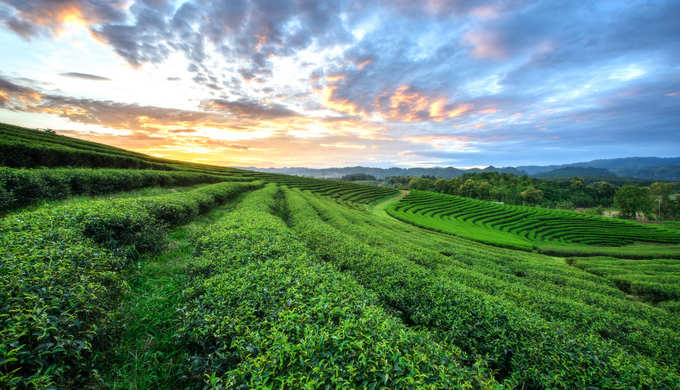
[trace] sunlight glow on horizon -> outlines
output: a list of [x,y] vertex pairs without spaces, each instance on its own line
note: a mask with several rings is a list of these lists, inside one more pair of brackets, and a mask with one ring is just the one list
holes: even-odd
[[[630,154],[630,144],[646,154],[673,155],[678,148],[679,99],[673,99],[680,89],[676,45],[680,30],[672,17],[678,4],[662,1],[655,7],[644,7],[643,2],[605,2],[591,18],[584,18],[581,4],[570,4],[557,12],[539,2],[528,1],[512,9],[499,0],[467,6],[446,2],[359,4],[349,7],[340,2],[304,4],[282,0],[242,4],[213,1],[83,1],[52,2],[0,3],[0,40],[5,48],[5,65],[0,72],[0,121],[32,127],[53,128],[61,133],[153,155],[182,160],[232,164],[333,166],[345,162],[380,165],[429,166],[433,164],[475,166],[560,162],[565,160],[619,157]],[[620,31],[635,31],[640,40],[622,39]],[[578,17],[581,35],[571,35],[571,22]],[[589,156],[580,152],[582,144],[588,144]],[[654,48],[639,42],[656,41]]]

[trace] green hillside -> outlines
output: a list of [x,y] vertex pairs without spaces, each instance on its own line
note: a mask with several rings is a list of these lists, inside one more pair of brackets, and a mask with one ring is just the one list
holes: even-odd
[[[396,189],[163,160],[101,145],[4,125],[0,146],[6,152],[22,150],[28,157],[21,162],[5,157],[0,175],[0,388],[212,388],[382,388],[389,389],[680,388],[680,335],[678,230],[528,207],[513,207],[452,196],[414,191],[404,197]],[[534,248],[548,253],[587,254],[611,251],[608,257],[557,257],[535,252]],[[654,258],[635,260],[610,257],[643,256]],[[97,165],[106,160],[120,165]]]
[[[660,250],[670,256],[680,256],[680,234],[670,229],[618,219],[583,214],[570,211],[521,206],[514,206],[450,195],[440,194],[423,191],[413,191],[387,209],[390,215],[407,222],[427,228],[495,245],[527,250],[536,249],[551,253],[556,252],[575,255],[586,253],[599,254],[612,254],[619,253],[623,256],[656,256]],[[649,244],[664,244],[655,246]]]

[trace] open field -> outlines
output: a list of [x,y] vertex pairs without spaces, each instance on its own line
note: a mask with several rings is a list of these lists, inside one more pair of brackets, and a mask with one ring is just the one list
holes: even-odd
[[[158,160],[68,138],[21,130],[16,134],[41,141],[38,158],[54,164],[1,167],[0,191],[6,199],[0,220],[0,388],[467,388],[483,389],[522,388],[680,388],[680,271],[676,254],[678,230],[537,208],[504,206],[468,199],[413,191],[407,195],[388,188]],[[106,169],[59,161],[64,145],[85,154],[103,153],[130,162],[130,166]],[[546,255],[552,246],[571,254],[583,249],[582,257]],[[643,260],[619,259],[628,252],[654,257]],[[596,249],[613,252],[607,257],[586,256]]]
[[409,195],[387,209],[391,216],[419,226],[495,245],[526,250],[536,249],[546,253],[558,255],[616,255],[632,257],[680,257],[680,232],[657,225],[645,225],[630,221],[589,215],[567,211],[521,206],[514,206],[456,196],[413,190]]

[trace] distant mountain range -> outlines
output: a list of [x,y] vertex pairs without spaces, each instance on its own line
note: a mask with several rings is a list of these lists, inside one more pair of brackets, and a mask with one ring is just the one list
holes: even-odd
[[239,168],[264,172],[303,176],[310,176],[320,178],[340,178],[345,175],[359,173],[372,175],[379,179],[383,179],[390,176],[431,176],[444,178],[461,177],[464,173],[477,172],[491,172],[489,171],[509,173],[522,176],[526,173],[514,168],[497,168],[492,166],[482,169],[477,168],[467,169],[461,169],[453,167],[411,168],[400,168],[396,167],[388,168],[376,168],[356,166],[357,167],[325,168],[320,169],[299,167],[281,168],[265,168],[241,167]]
[[534,174],[533,177],[545,179],[560,178],[583,177],[596,177],[601,178],[612,177],[616,177],[618,176],[611,171],[604,168],[582,167],[565,167]]
[[466,173],[485,172],[495,172],[508,173],[516,175],[527,175],[538,178],[553,179],[565,178],[577,176],[582,177],[598,177],[605,178],[609,177],[632,178],[650,180],[659,180],[680,181],[680,157],[667,158],[649,157],[630,157],[628,158],[605,159],[558,165],[505,167],[499,168],[492,166],[485,168],[460,169],[453,167],[414,168],[375,168],[358,166],[354,167],[328,168],[317,169],[300,167],[280,168],[265,168],[243,167],[241,168],[264,172],[324,178],[339,178],[345,175],[361,173],[372,175],[379,179],[383,179],[390,176],[431,176],[445,178],[459,177]]

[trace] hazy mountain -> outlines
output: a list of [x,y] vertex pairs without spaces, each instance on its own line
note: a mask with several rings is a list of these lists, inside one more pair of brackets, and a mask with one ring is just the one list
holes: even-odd
[[491,166],[481,169],[477,168],[467,169],[461,169],[453,167],[411,168],[376,168],[356,166],[356,167],[327,168],[319,169],[299,167],[273,168],[264,168],[242,167],[242,169],[254,170],[263,172],[315,177],[320,178],[340,178],[345,175],[362,173],[374,176],[379,179],[383,179],[390,176],[431,176],[445,178],[459,177],[465,173],[482,172],[498,172],[509,173],[517,175],[524,175],[524,172],[518,170],[510,167],[506,168],[498,168]]
[[678,171],[678,166],[680,166],[680,157],[667,158],[649,157],[630,157],[628,158],[603,159],[559,165],[537,166],[520,166],[516,168],[521,170],[532,176],[557,170],[563,168],[572,167],[595,168],[606,169],[617,176],[622,177],[628,177],[645,179],[668,180],[677,180],[680,175]]
[[653,180],[680,180],[680,157],[670,158],[644,157],[631,157],[629,158],[602,159],[585,162],[581,162],[557,165],[507,167],[499,168],[492,166],[481,169],[477,168],[463,169],[452,167],[412,168],[373,168],[360,166],[316,169],[303,167],[267,168],[241,167],[246,169],[272,173],[276,173],[324,178],[339,178],[345,175],[362,173],[374,176],[380,180],[390,176],[431,176],[445,178],[459,177],[466,173],[483,172],[498,172],[546,178],[560,178],[577,176],[584,177],[626,177]]
[[587,177],[596,177],[600,178],[613,177],[617,177],[614,173],[607,169],[602,168],[584,167],[565,167],[546,172],[543,172],[533,175],[534,177],[547,179],[556,178]]

